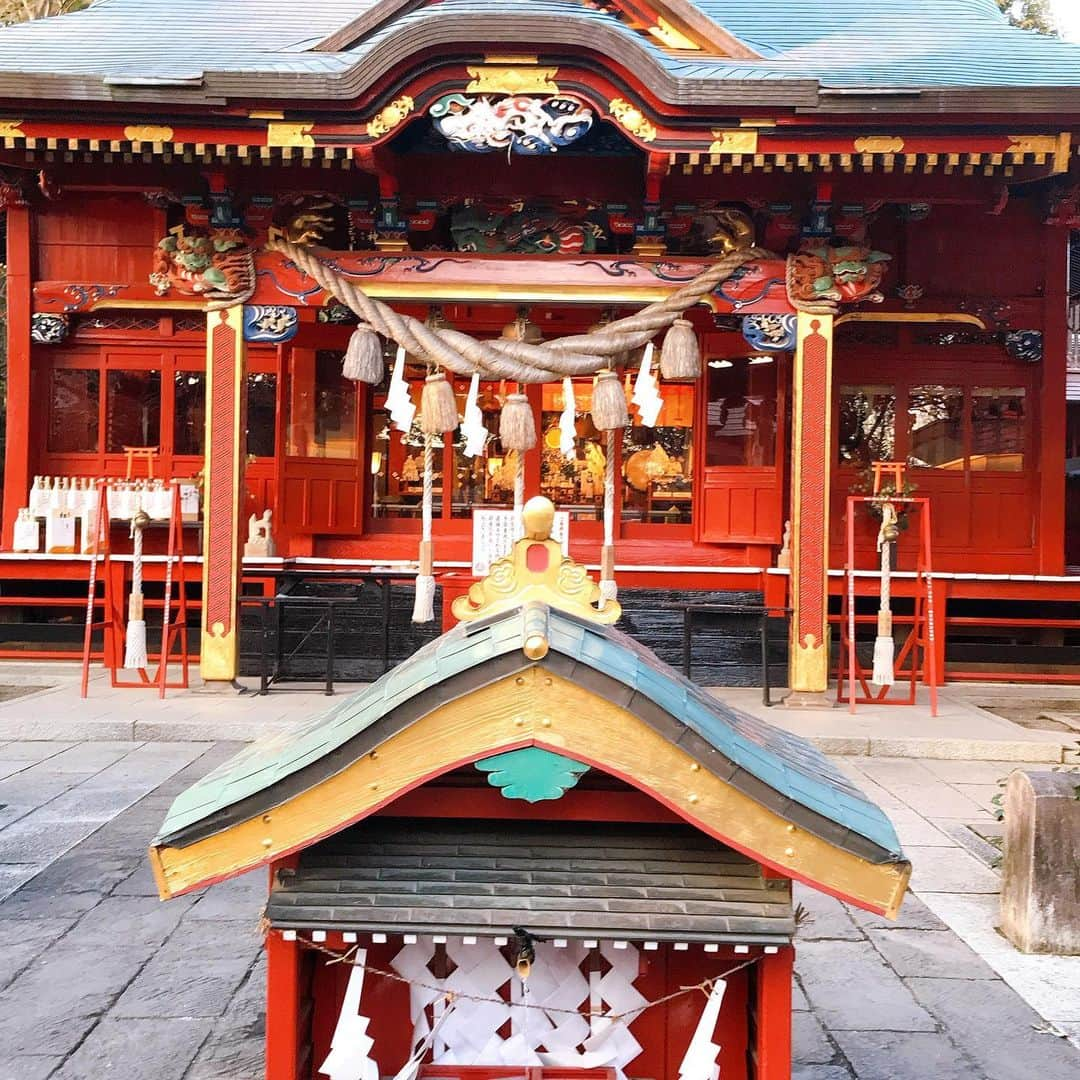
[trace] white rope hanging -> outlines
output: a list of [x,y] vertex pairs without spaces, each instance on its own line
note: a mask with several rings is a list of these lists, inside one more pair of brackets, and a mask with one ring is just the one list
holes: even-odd
[[435,619],[434,608],[435,582],[433,571],[432,530],[433,510],[433,493],[434,435],[426,434],[424,438],[422,504],[422,532],[419,556],[419,571],[416,581],[412,621],[419,623],[431,622]]
[[893,685],[895,678],[894,663],[895,645],[892,630],[891,595],[891,544],[896,538],[896,511],[891,501],[886,500],[881,503],[882,521],[878,536],[877,545],[881,558],[880,596],[877,623],[877,636],[875,640],[871,681],[877,685],[885,687]]
[[616,486],[617,480],[617,433],[614,429],[606,432],[606,452],[604,490],[604,543],[601,560],[601,574],[599,585],[601,592],[599,607],[602,611],[608,601],[616,601],[618,594],[617,584],[614,576],[615,564],[614,540],[615,534],[615,520],[617,512]]
[[132,589],[129,599],[128,621],[125,633],[124,669],[139,670],[145,668],[148,662],[143,590],[143,532],[150,519],[144,511],[139,508],[131,519],[131,535],[133,539]]

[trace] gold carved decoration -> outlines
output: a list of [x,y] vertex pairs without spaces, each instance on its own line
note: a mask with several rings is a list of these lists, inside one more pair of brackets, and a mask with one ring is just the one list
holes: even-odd
[[758,151],[758,130],[751,129],[721,130],[713,130],[711,134],[713,139],[708,152],[714,154],[722,153],[755,155]]
[[297,122],[270,122],[267,127],[267,147],[314,147],[315,141],[310,132],[314,126],[314,122],[306,121]]
[[593,605],[600,599],[600,588],[583,567],[562,554],[561,545],[550,538],[555,509],[551,501],[541,496],[528,500],[523,511],[525,537],[517,541],[509,555],[494,562],[487,577],[471,586],[467,595],[456,599],[452,606],[453,615],[461,621],[470,621],[533,603],[545,604],[578,617],[605,624],[615,623],[621,614],[621,606],[615,601],[608,600],[601,611]]
[[534,93],[557,94],[560,90],[555,80],[559,69],[555,67],[538,67],[494,65],[470,66],[467,69],[472,81],[466,87],[466,93],[502,93],[507,94]]
[[690,51],[700,51],[699,45],[681,32],[663,17],[658,16],[656,25],[649,28],[649,33],[665,46],[671,49]]
[[854,151],[858,153],[898,153],[903,151],[905,143],[901,137],[879,136],[868,136],[855,139],[853,145]]
[[124,138],[134,143],[146,142],[151,143],[164,143],[173,140],[174,131],[172,127],[161,125],[132,125],[124,127]]
[[21,129],[21,125],[26,121],[22,120],[0,120],[0,138],[26,138],[25,134]]
[[368,136],[372,138],[378,138],[390,132],[404,121],[412,112],[415,105],[414,99],[407,95],[403,95],[387,105],[368,122],[367,131]]
[[653,142],[657,136],[657,129],[636,106],[621,98],[614,98],[608,104],[608,110],[613,117],[628,133],[644,142]]

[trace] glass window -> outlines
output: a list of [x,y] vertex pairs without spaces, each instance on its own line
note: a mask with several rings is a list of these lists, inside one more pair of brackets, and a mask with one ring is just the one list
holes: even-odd
[[342,375],[342,353],[335,351],[315,352],[313,364],[308,358],[310,354],[294,353],[295,361],[290,393],[287,453],[291,456],[343,459],[356,457],[357,451],[356,406],[357,395],[356,384]]
[[706,420],[708,434],[705,461],[707,467],[772,466],[775,462],[777,411],[777,365],[773,356],[709,360],[707,367],[708,394]]
[[645,427],[635,415],[626,430],[623,447],[623,519],[629,521],[638,521],[654,524],[690,524],[693,519],[692,484],[692,444],[694,413],[694,387],[686,384],[661,385],[664,404],[654,428]]
[[892,461],[895,453],[895,389],[890,386],[860,385],[862,386],[840,386],[839,395],[838,450],[840,463],[866,469],[874,461]]
[[541,458],[541,494],[552,500],[560,510],[569,511],[572,520],[602,520],[606,463],[606,437],[595,426],[591,417],[592,379],[574,381],[575,413],[575,435],[572,455],[562,454],[560,422],[565,404],[562,384],[545,384],[542,389],[540,448]]
[[1024,467],[1024,435],[1025,389],[1017,387],[976,387],[972,389],[971,410],[972,423],[970,465],[971,471],[1020,472]]
[[178,455],[190,455],[201,456],[204,452],[205,426],[205,374],[201,372],[189,372],[177,371],[174,375],[174,453]]
[[58,369],[51,372],[49,411],[48,450],[54,453],[97,453],[99,446],[100,372],[89,369]]
[[[498,439],[499,418],[501,403],[499,382],[486,382],[479,385],[477,404],[481,411],[488,438],[482,453],[470,458],[464,454],[464,439],[459,428],[453,434],[454,491],[452,517],[471,518],[473,506],[498,510],[512,508],[516,457],[516,452],[505,453]],[[461,381],[454,383],[459,415],[463,417],[469,383]]]
[[908,416],[909,446],[908,463],[910,467],[962,470],[964,466],[963,409],[963,388],[937,385],[912,386],[909,395]]
[[[372,517],[376,519],[421,519],[422,513],[424,436],[421,430],[418,411],[410,431],[406,434],[393,427],[385,407],[385,393],[375,397],[372,413],[372,433],[369,466],[372,477]],[[433,516],[442,516],[442,477],[445,444],[441,436],[434,439],[433,488]],[[414,403],[419,403],[423,383],[411,383],[411,395]]]
[[273,457],[276,451],[276,408],[277,376],[272,373],[252,373],[247,375],[247,454],[257,457]]
[[160,420],[161,376],[159,371],[108,371],[107,376],[106,417],[106,452],[120,453],[128,446],[143,447],[160,445]]

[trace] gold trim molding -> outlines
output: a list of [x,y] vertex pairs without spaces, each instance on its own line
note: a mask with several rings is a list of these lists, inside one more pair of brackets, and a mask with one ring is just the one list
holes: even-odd
[[159,144],[173,140],[174,131],[172,127],[161,125],[133,125],[124,127],[124,138],[134,143],[146,142]]
[[711,133],[713,140],[709,147],[709,154],[746,154],[753,155],[758,153],[759,136],[758,131],[752,128],[729,130],[713,130]]
[[269,122],[267,128],[267,146],[280,148],[289,147],[314,147],[315,141],[310,133],[314,126],[314,122],[308,121],[296,122]]
[[868,136],[855,139],[853,145],[854,151],[858,153],[898,153],[903,151],[905,144],[904,139],[900,137],[884,136]]
[[557,94],[560,90],[555,80],[559,71],[558,67],[515,66],[486,64],[482,66],[469,66],[467,70],[471,79],[466,88],[466,93],[496,93],[507,94],[534,93]]

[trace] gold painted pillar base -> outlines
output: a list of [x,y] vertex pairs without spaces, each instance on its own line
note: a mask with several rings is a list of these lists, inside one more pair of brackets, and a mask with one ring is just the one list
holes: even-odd
[[785,704],[806,708],[812,694],[823,702],[828,683],[828,572],[833,323],[832,316],[798,313],[797,346],[793,377],[793,404],[791,582],[791,625],[789,664],[789,685],[792,693]]
[[209,690],[224,684],[229,690],[238,673],[239,640],[240,532],[244,490],[245,438],[245,345],[242,326],[243,305],[235,305],[225,310],[207,312],[206,419],[204,490],[203,594],[200,673]]

